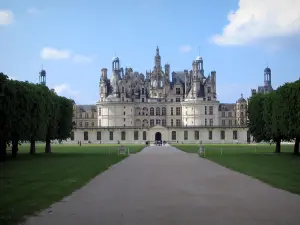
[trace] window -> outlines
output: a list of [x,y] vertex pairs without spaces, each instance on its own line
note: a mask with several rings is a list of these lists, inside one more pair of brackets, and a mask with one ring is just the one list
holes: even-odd
[[82,118],[82,114],[80,112],[79,117],[80,118]]
[[71,137],[70,137],[73,142],[74,139],[74,132],[71,132]]
[[205,126],[207,126],[207,119],[205,119]]
[[180,98],[176,98],[176,102],[180,102]]
[[122,88],[122,93],[124,93],[124,89],[125,90],[123,86]]
[[176,107],[176,115],[180,115],[181,113],[181,108],[180,107]]
[[207,106],[205,106],[205,115],[207,115]]
[[98,114],[99,112],[99,116],[101,116],[102,110],[99,106]]
[[114,139],[113,135],[114,137],[113,132],[114,131],[110,131],[109,133],[109,137],[111,141]]
[[122,141],[126,140],[126,133],[127,132],[123,131],[121,133],[121,140],[124,140]]
[[225,112],[222,112],[222,117],[225,117]]
[[156,109],[156,116],[159,116],[160,114],[160,108],[158,106]]
[[93,123],[92,121],[91,126],[94,127],[94,122]]
[[143,140],[147,140],[147,135],[146,131],[143,131]]
[[223,129],[220,133],[220,136],[221,140],[225,140],[225,131]]
[[213,126],[213,119],[209,119],[209,125],[212,126]]
[[162,126],[166,126],[166,120],[164,119],[162,119]]
[[232,117],[232,112],[228,112],[228,117]]
[[101,120],[99,120],[98,123],[101,128]]
[[242,117],[240,123],[242,125],[244,125],[244,119]]
[[213,139],[212,131],[209,131],[208,135],[209,137],[208,136],[209,140],[211,140]]
[[211,101],[211,96],[208,96],[207,100],[210,101]]
[[160,119],[156,119],[156,125],[160,125],[161,123]]
[[173,115],[173,107],[171,107],[171,115]]
[[163,116],[166,115],[166,108],[164,106],[162,109],[162,114]]
[[124,97],[122,97],[122,102],[124,102]]
[[181,93],[180,92],[180,88],[176,88],[176,95],[180,95]]
[[207,92],[210,93],[211,93],[211,87],[207,87]]
[[131,92],[132,95],[134,95],[134,89],[132,89]]
[[236,130],[234,131],[233,132],[233,140],[237,140],[238,138],[238,134]]
[[244,109],[244,105],[241,105],[240,108],[242,111]]
[[88,139],[88,132],[84,132],[84,140],[87,141]]
[[97,140],[101,140],[101,132],[99,130],[97,133]]
[[134,140],[139,140],[139,132],[138,131],[134,131]]
[[144,102],[144,98],[142,98],[142,102]]
[[229,120],[228,122],[231,127],[232,125],[232,120]]
[[146,94],[145,93],[145,89],[143,87],[142,89],[142,95]]
[[184,131],[184,140],[188,140],[188,131]]
[[152,106],[150,109],[150,116],[154,116],[154,108]]
[[154,126],[154,119],[150,119],[150,125],[151,127]]
[[90,114],[92,115],[92,119],[94,119],[95,115],[94,117],[94,113]]
[[179,127],[181,126],[181,122],[180,119],[176,119],[176,126]]
[[88,113],[85,113],[85,118],[88,119],[89,117]]
[[171,135],[172,139],[172,140],[176,140],[176,131],[172,131]]
[[244,117],[244,112],[240,112],[240,117]]
[[209,106],[209,115],[213,115],[213,106]]
[[171,125],[173,128],[174,124],[173,119],[171,119]]
[[222,120],[222,126],[225,126],[225,120]]
[[200,137],[199,132],[200,131],[196,131],[195,130],[194,135],[195,140],[199,140],[199,135]]
[[173,102],[173,99],[171,99],[171,102]]
[[82,127],[82,122],[79,122],[79,127]]
[[85,122],[85,127],[88,127],[88,122]]

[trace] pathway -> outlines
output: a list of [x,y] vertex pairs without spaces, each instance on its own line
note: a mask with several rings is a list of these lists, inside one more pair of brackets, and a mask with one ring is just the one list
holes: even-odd
[[40,216],[34,217],[27,221],[26,225],[121,225],[188,225],[205,224],[210,225],[264,225],[289,224],[293,225],[300,224],[300,196],[295,195],[266,185],[259,181],[227,169],[209,161],[180,151],[174,147],[147,147],[142,152],[129,157],[98,176],[85,186],[60,202],[56,203],[50,208],[42,212]]

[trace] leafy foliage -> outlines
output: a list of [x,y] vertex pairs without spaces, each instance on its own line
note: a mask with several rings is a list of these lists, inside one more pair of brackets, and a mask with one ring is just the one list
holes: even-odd
[[73,100],[58,96],[43,85],[11,80],[4,74],[0,73],[0,124],[0,161],[5,161],[6,157],[6,150],[7,146],[11,141],[13,156],[16,156],[18,149],[18,143],[21,141],[30,141],[31,145],[30,149],[30,153],[35,154],[35,141],[46,141],[49,145],[51,140],[58,139],[65,139],[71,136],[72,124],[72,114]]

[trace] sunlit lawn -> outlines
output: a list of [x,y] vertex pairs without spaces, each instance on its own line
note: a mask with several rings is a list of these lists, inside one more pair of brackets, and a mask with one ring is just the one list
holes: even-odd
[[[117,155],[119,145],[89,145],[87,144],[80,147],[77,145],[52,145],[52,154],[44,154],[44,145],[37,145],[37,155],[29,155],[29,145],[21,145],[17,159],[10,159],[6,162],[0,164],[0,225],[12,224],[16,224],[26,216],[48,207],[53,203],[72,193],[72,192],[85,184],[94,177],[107,169],[112,165],[127,157]],[[125,145],[126,148],[130,150],[130,153],[135,153],[141,150],[145,146],[141,145]]]
[[[282,153],[278,154],[274,154],[275,146],[273,145],[252,145],[232,144],[224,145],[205,145],[205,158],[215,162],[221,165],[256,178],[273,186],[282,189],[295,193],[300,194],[300,156],[293,156],[293,145],[282,145]],[[185,145],[179,144],[173,146],[189,153],[197,153],[199,149],[199,145]]]

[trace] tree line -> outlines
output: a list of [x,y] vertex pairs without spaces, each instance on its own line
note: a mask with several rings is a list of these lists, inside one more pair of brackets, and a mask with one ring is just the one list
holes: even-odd
[[280,154],[281,148],[281,141],[295,141],[294,148],[294,154],[299,154],[300,130],[300,79],[294,82],[286,83],[270,93],[264,94],[259,93],[252,96],[249,101],[248,108],[248,126],[250,134],[251,134],[256,142],[260,142],[263,141],[276,143],[275,152]]
[[17,157],[18,147],[21,142],[30,142],[29,154],[35,154],[36,150],[35,141],[40,141],[45,142],[45,153],[51,153],[51,140],[64,140],[70,137],[73,126],[73,107],[74,101],[65,97],[59,96],[44,85],[8,79],[8,76],[0,72],[0,161],[5,161],[7,157],[7,149],[9,145],[11,147],[12,157]]

